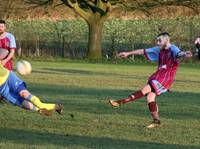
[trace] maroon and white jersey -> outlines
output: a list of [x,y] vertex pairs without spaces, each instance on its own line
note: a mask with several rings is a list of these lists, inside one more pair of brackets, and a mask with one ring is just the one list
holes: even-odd
[[[5,37],[1,38],[0,39],[0,48],[4,50],[7,50],[9,54],[11,48],[12,49],[16,49],[16,42],[14,36],[10,33],[6,33]],[[9,70],[13,70],[13,68],[12,59],[11,59],[5,64],[4,68],[5,67]]]
[[174,45],[172,45],[166,50],[161,50],[159,46],[147,49],[144,50],[144,53],[147,59],[153,61],[157,61],[158,63],[158,67],[156,72],[149,77],[149,81],[155,90],[157,95],[158,95],[168,90],[175,78],[176,72],[179,65],[179,61],[176,57],[176,56],[180,51],[180,49]]

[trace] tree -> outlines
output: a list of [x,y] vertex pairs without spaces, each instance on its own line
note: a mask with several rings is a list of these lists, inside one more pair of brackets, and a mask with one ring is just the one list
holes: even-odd
[[[62,1],[62,3],[71,8],[77,13],[87,22],[89,29],[88,49],[88,54],[87,54],[89,59],[98,59],[102,58],[101,42],[102,40],[102,31],[104,23],[110,11],[111,5],[109,1],[105,0],[77,0],[73,1],[69,0],[60,0]],[[41,1],[36,0],[36,1],[31,0],[28,2],[32,4],[43,5],[51,4],[54,2],[51,0],[46,1],[40,0]]]
[[0,13],[1,19],[16,18],[18,18],[18,16],[23,16],[21,15],[25,13],[23,12],[27,10],[26,9],[25,6],[24,8],[25,2],[24,0],[1,0],[0,5]]
[[69,0],[61,0],[64,4],[68,5],[84,19],[87,23],[89,27],[89,31],[88,48],[88,58],[91,59],[98,59],[102,58],[101,46],[102,36],[102,32],[103,26],[108,14],[110,11],[111,5],[109,1],[105,0],[94,0],[90,1],[84,0],[78,0],[74,3]]
[[[198,10],[200,2],[199,0],[58,0],[62,2],[62,3],[55,6],[58,6],[62,4],[63,4],[71,8],[72,9],[84,19],[87,23],[89,28],[88,51],[88,58],[93,59],[98,59],[102,58],[102,51],[101,47],[102,33],[104,23],[106,19],[109,15],[111,11],[111,5],[113,10],[122,7],[132,11],[139,11],[143,12],[147,15],[145,16],[149,16],[151,15],[151,11],[149,10],[156,8],[166,6],[181,6],[186,7],[193,10],[194,12],[198,12]],[[25,0],[31,4],[36,6],[41,5],[39,6],[44,6],[51,5],[59,1],[57,0]]]

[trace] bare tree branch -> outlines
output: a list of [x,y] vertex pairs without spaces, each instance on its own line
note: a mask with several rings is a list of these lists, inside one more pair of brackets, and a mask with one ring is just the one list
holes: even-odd
[[88,22],[90,17],[90,13],[89,13],[80,7],[78,2],[77,1],[74,3],[71,2],[71,0],[67,0],[68,3],[74,10],[76,12]]
[[39,7],[43,6],[48,7],[48,6],[53,4],[54,1],[52,0],[25,0],[26,3],[29,4],[33,7]]
[[[24,0],[25,2],[29,4],[29,6],[33,8],[40,7],[45,7],[52,6],[56,7],[61,5],[64,4],[69,7],[71,8],[82,17],[86,20],[88,20],[88,17],[92,17],[94,15],[100,14],[101,18],[102,17],[108,16],[110,12],[114,10],[119,8],[121,9],[123,8],[128,11],[139,11],[143,12],[148,16],[152,15],[151,14],[151,10],[153,9],[160,8],[171,6],[181,7],[181,6],[189,9],[196,13],[199,13],[200,4],[200,0]],[[56,4],[54,4],[59,2],[59,1],[63,3]]]

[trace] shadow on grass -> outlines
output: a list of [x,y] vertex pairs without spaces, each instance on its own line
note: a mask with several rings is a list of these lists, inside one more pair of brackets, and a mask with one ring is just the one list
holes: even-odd
[[[39,73],[53,74],[55,75],[62,74],[79,75],[83,76],[88,75],[92,76],[96,75],[100,76],[98,75],[105,76],[113,76],[123,78],[132,78],[140,80],[145,79],[143,80],[147,80],[148,78],[151,74],[152,73],[145,75],[141,75],[143,74],[138,75],[132,74],[123,74],[115,73],[103,72],[99,72],[84,70],[72,69],[68,69],[52,68],[42,68],[42,71],[36,70],[32,72]],[[191,80],[180,80],[176,79],[175,81],[177,82],[186,83],[198,83],[199,85],[200,81],[198,80],[195,81]]]
[[140,74],[140,75],[131,74],[127,75],[126,73],[126,75],[124,74],[104,72],[99,72],[84,70],[68,69],[60,69],[56,68],[58,69],[52,68],[42,68],[42,71],[39,70],[35,70],[32,72],[37,73],[48,74],[59,75],[63,74],[68,75],[76,75],[87,76],[85,75],[90,76],[113,76],[123,78],[131,78],[129,77],[136,79],[146,79],[149,77],[144,75],[144,76]]
[[23,130],[8,128],[0,128],[0,142],[2,142],[6,143],[7,141],[15,143],[17,148],[17,144],[32,145],[44,145],[48,146],[53,145],[66,147],[75,146],[81,146],[87,148],[103,148],[108,149],[106,148],[113,149],[122,149],[122,148],[126,149],[131,148],[129,149],[136,148],[149,148],[147,149],[155,148],[159,148],[166,149],[171,148],[169,149],[178,148],[184,149],[193,148],[197,148],[199,147],[191,146],[187,146],[172,144],[163,144],[151,142],[134,141],[118,139],[113,139],[106,137],[97,137],[83,136],[64,134],[63,135],[54,133],[42,132],[40,132],[32,130]]
[[42,94],[51,96],[52,95],[56,95],[54,94],[61,95],[66,95],[70,96],[71,95],[92,97],[93,95],[95,98],[99,98],[113,96],[119,96],[124,94],[128,94],[132,92],[131,90],[127,90],[111,89],[104,89],[90,88],[74,86],[60,85],[55,85],[38,84],[34,83],[34,84],[29,83],[28,85],[27,83],[28,88],[31,92],[35,92],[38,94],[42,95]]
[[[113,112],[116,114],[132,114],[140,116],[145,116],[149,115],[148,107],[146,104],[146,99],[144,98],[139,100],[134,103],[124,105],[120,108],[116,109],[111,108],[109,104],[108,105],[108,100],[110,97],[116,99],[127,97],[132,91],[128,90],[112,89],[85,88],[73,86],[55,85],[54,86],[33,84],[30,88],[36,95],[43,96],[50,96],[48,97],[59,95],[65,98],[58,100],[63,103],[68,111],[75,111],[92,113],[97,114],[108,114]],[[176,92],[169,92],[157,97],[157,100],[162,117],[178,119],[189,119],[194,118],[199,120],[200,116],[198,112],[199,110],[197,106],[195,106],[199,104],[199,99],[200,93]]]

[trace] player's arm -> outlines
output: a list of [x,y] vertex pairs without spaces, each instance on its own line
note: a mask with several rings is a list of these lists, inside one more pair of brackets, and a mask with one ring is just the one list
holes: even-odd
[[177,53],[176,58],[182,58],[180,57],[188,58],[192,57],[192,52],[190,51],[181,51]]
[[128,55],[143,55],[144,53],[144,49],[137,49],[139,50],[134,50],[126,52],[121,52],[116,56],[120,57],[124,57],[123,58],[130,56]]
[[2,65],[4,66],[10,59],[14,57],[15,51],[15,49],[10,49],[10,51],[8,55],[5,59],[1,60]]
[[10,50],[9,48],[9,53],[7,57],[0,62],[4,65],[8,62],[8,61],[14,57],[16,46],[16,42],[15,38],[12,34],[8,34],[10,35],[8,36],[10,40],[10,45],[9,46]]

